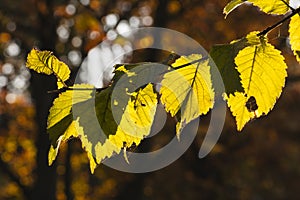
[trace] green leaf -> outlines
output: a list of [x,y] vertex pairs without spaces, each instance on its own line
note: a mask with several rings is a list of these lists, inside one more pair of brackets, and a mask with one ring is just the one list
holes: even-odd
[[287,75],[286,71],[287,67],[283,57],[280,51],[275,49],[272,45],[267,42],[265,38],[256,36],[256,32],[252,32],[247,37],[250,41],[249,45],[239,52],[235,59],[236,67],[240,75],[242,86],[244,88],[244,92],[236,92],[225,97],[232,113],[236,117],[237,129],[240,131],[249,120],[268,114],[275,104],[280,95],[285,84],[285,79]]
[[238,52],[247,46],[247,39],[244,38],[239,40],[235,41],[230,44],[218,45],[214,45],[210,51],[210,55],[213,60],[217,66],[222,77],[225,88],[226,93],[227,95],[232,94],[237,91],[242,92],[243,92],[243,89],[240,80],[239,73],[236,69],[236,65],[234,61],[235,57],[237,56]]
[[[112,113],[112,106],[116,107],[120,105],[118,104],[112,104],[111,99],[112,92],[114,87],[110,87],[102,91],[96,93],[95,104],[96,115],[101,128],[106,136],[113,134],[115,134],[118,126]],[[129,98],[128,94],[125,102],[128,102]],[[115,109],[121,110],[120,113],[122,110],[122,108],[117,108]]]
[[31,69],[39,73],[43,73],[49,75],[53,73],[57,78],[57,83],[58,89],[62,88],[63,87],[67,87],[65,83],[65,81],[69,79],[70,75],[70,71],[67,65],[64,63],[60,61],[49,51],[40,51],[36,49],[32,49],[27,58],[26,66]]
[[[175,116],[181,108],[182,112],[180,122],[177,123],[176,127],[177,137],[179,135],[184,126],[196,118],[203,114],[205,114],[213,107],[214,101],[214,92],[212,86],[210,71],[210,67],[208,64],[208,59],[202,59],[201,55],[194,54],[187,57],[183,56],[176,60],[172,65],[175,70],[165,74],[161,83],[162,86],[160,90],[161,97],[161,101],[165,107],[166,111],[170,112],[171,116]],[[198,60],[198,62],[194,62]]]
[[281,15],[286,14],[289,10],[289,0],[248,0],[249,3],[250,1],[254,5],[258,7],[264,12],[268,14],[272,14]]
[[295,15],[291,18],[291,19],[289,27],[290,38],[290,42],[292,50],[293,50],[294,54],[296,57],[298,62],[300,62],[300,35],[299,31],[300,27],[300,18],[299,14]]
[[245,2],[245,0],[233,0],[227,4],[224,8],[223,10],[223,14],[225,14],[225,18],[227,17],[229,13],[230,13],[236,8]]

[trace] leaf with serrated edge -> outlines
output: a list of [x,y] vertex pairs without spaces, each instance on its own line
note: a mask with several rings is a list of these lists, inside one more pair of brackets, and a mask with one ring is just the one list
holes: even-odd
[[[285,84],[285,79],[287,75],[286,71],[287,67],[283,57],[280,51],[275,49],[271,44],[267,43],[266,38],[257,38],[257,40],[253,39],[252,41],[261,41],[260,45],[256,42],[240,51],[235,59],[237,69],[240,74],[241,82],[244,89],[244,93],[238,92],[234,93],[234,95],[225,96],[229,107],[236,119],[237,125],[237,129],[240,131],[248,121],[255,117],[259,117],[268,114],[273,107],[280,95]],[[258,109],[253,112],[248,110],[245,104],[252,95],[255,98]],[[248,36],[254,37],[256,32],[252,32]]]
[[51,144],[48,155],[48,161],[50,166],[55,159],[59,150],[60,144],[66,141],[72,137],[80,137],[82,144],[83,148],[86,149],[90,162],[90,166],[92,173],[96,166],[96,164],[91,153],[89,151],[90,146],[88,142],[85,142],[85,137],[83,133],[83,128],[79,124],[79,118],[73,121],[71,110],[74,105],[84,102],[92,98],[92,94],[94,91],[94,86],[87,84],[76,84],[66,91],[62,93],[54,100],[53,105],[50,109],[50,112],[48,116],[48,120],[47,131],[51,140]]
[[72,105],[76,104],[77,103],[85,101],[91,98],[93,96],[91,96],[93,92],[94,86],[89,84],[75,84],[75,85],[71,87],[66,91],[62,93],[54,100],[53,105],[50,109],[49,112],[47,123],[47,129],[51,128],[54,125],[59,122],[71,112]]
[[78,137],[78,134],[75,125],[76,121],[73,121],[66,130],[63,135],[62,135],[58,138],[56,146],[52,145],[51,144],[50,149],[48,155],[48,162],[50,166],[56,158],[61,143],[64,142],[71,137]]
[[[208,58],[201,61],[202,56],[198,54],[193,54],[189,56],[183,56],[176,60],[172,65],[175,70],[165,74],[161,83],[162,86],[160,90],[161,96],[161,101],[165,107],[166,111],[170,112],[171,116],[175,116],[180,108],[182,111],[180,122],[177,123],[176,127],[176,131],[178,138],[184,126],[201,115],[206,113],[213,107],[214,101],[214,92],[212,86],[210,71],[210,67],[208,64]],[[180,66],[185,65],[192,62],[197,60],[201,60],[199,62],[177,69],[176,68]]]
[[99,163],[107,157],[111,157],[113,153],[119,153],[124,146],[126,148],[131,146],[133,144],[138,145],[142,139],[150,133],[151,128],[156,110],[157,102],[157,96],[154,92],[152,84],[148,84],[145,88],[131,94],[132,99],[129,100],[124,112],[117,130],[116,134],[112,135],[109,135],[107,140],[103,144],[99,142],[95,147],[96,157],[97,162]]
[[70,71],[67,65],[61,61],[60,61],[49,51],[41,51],[36,49],[32,49],[27,58],[26,66],[31,69],[39,73],[43,73],[49,75],[53,73],[57,78],[57,83],[58,89],[63,88],[61,87],[66,87],[65,81],[69,79],[70,75]]
[[[248,0],[249,3],[250,1],[254,5],[258,7],[264,12],[268,14],[275,14],[279,15],[286,14],[289,10],[289,0]],[[282,2],[285,1],[286,3]]]
[[290,42],[292,50],[293,50],[294,54],[296,57],[298,62],[300,62],[300,31],[299,33],[300,27],[300,17],[298,14],[294,16],[291,19],[289,27],[290,38]]

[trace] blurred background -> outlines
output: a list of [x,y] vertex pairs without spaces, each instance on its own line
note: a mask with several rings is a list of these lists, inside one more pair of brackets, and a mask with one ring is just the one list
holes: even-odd
[[[254,7],[247,5],[241,6],[225,19],[222,10],[229,0],[142,0],[138,1],[130,0],[0,0],[0,199],[76,200],[91,199],[246,199],[260,200],[265,199],[295,199],[299,197],[300,169],[300,125],[299,121],[300,107],[300,67],[291,52],[288,40],[287,23],[274,30],[269,36],[271,42],[283,52],[289,67],[287,83],[278,102],[268,116],[253,121],[247,125],[242,132],[237,132],[234,120],[231,114],[227,112],[226,122],[219,141],[210,154],[202,159],[198,159],[198,152],[209,123],[209,115],[201,118],[198,134],[192,145],[182,157],[169,166],[154,172],[142,174],[131,174],[117,171],[100,164],[94,175],[90,174],[87,157],[78,140],[74,139],[63,145],[53,166],[48,166],[47,155],[49,147],[48,135],[45,130],[48,111],[56,94],[47,92],[56,88],[55,77],[38,74],[25,68],[26,55],[33,47],[53,51],[55,55],[68,64],[74,78],[80,68],[84,75],[86,66],[107,66],[121,52],[128,51],[132,46],[125,38],[129,36],[119,34],[138,27],[155,26],[169,28],[183,33],[198,41],[208,52],[214,44],[228,43],[233,40],[244,36],[250,31],[263,29],[281,19],[280,16],[269,16],[260,12]],[[152,150],[167,143],[174,135],[174,122],[169,121],[159,135],[142,143],[145,149]],[[114,62],[161,61],[162,54],[143,51],[119,58]],[[140,43],[146,47],[152,38],[147,38]]]

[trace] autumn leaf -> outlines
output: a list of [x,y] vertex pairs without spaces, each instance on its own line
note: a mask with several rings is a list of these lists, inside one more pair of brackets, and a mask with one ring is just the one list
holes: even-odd
[[43,73],[48,75],[53,74],[57,77],[57,85],[58,89],[59,89],[63,87],[67,87],[65,83],[65,81],[69,79],[70,75],[70,71],[67,65],[61,61],[60,61],[54,56],[52,52],[48,51],[41,51],[36,49],[32,49],[30,53],[28,55],[26,64],[28,68],[29,68],[39,73]]
[[282,56],[280,51],[275,49],[272,45],[267,42],[265,37],[261,36],[261,37],[256,36],[258,32],[252,32],[247,36],[248,42],[248,46],[241,50],[238,54],[235,59],[236,68],[240,75],[241,82],[245,92],[236,92],[225,97],[232,113],[236,117],[237,129],[240,131],[249,120],[268,114],[273,107],[280,95],[285,84],[285,79],[287,75],[286,71],[287,67],[284,61],[284,57]]
[[[139,65],[132,65],[128,66],[117,66],[115,72],[115,76],[110,86],[97,91],[91,86],[87,84],[76,85],[70,88],[65,92],[61,93],[52,106],[48,119],[48,130],[52,144],[49,151],[48,159],[50,164],[54,161],[57,155],[60,144],[73,137],[81,139],[82,147],[87,153],[90,163],[91,172],[93,173],[97,164],[100,164],[103,159],[110,158],[113,154],[120,153],[122,148],[128,148],[133,144],[138,145],[143,138],[149,134],[154,118],[157,102],[157,97],[152,84],[148,84],[132,92],[134,83],[125,87],[124,82],[132,83],[131,79],[136,77],[136,72],[130,70]],[[119,79],[122,83],[120,91],[118,93],[118,98],[112,100],[112,94]],[[117,110],[120,115],[120,120],[112,114],[112,109]],[[125,79],[120,80],[123,75]],[[140,73],[147,71],[147,68]]]
[[300,35],[299,31],[300,27],[300,17],[297,13],[297,15],[294,15],[291,19],[289,27],[290,39],[290,41],[291,47],[296,57],[298,62],[300,62]]
[[[165,107],[166,111],[170,112],[171,116],[175,116],[181,108],[182,112],[180,122],[178,122],[176,126],[176,132],[178,137],[184,126],[196,118],[203,114],[205,114],[213,107],[214,99],[214,92],[212,86],[211,76],[210,71],[210,67],[208,64],[208,59],[202,59],[202,55],[194,54],[187,57],[183,56],[176,60],[172,65],[174,70],[165,74],[161,83],[162,86],[160,91],[161,97],[161,101]],[[193,62],[198,60],[198,62],[193,63]]]
[[281,15],[286,14],[289,10],[289,0],[245,0],[233,0],[230,2],[224,7],[223,12],[225,14],[225,18],[235,9],[239,6],[246,2],[252,3],[255,6],[259,7],[260,10],[268,14],[272,14]]
[[133,144],[138,145],[144,137],[150,134],[151,127],[153,122],[157,104],[157,96],[153,88],[153,84],[149,84],[144,88],[139,90],[139,91],[132,93],[121,119],[120,123],[115,134],[108,135],[108,139],[103,143],[99,142],[96,145],[95,149],[97,162],[99,163],[107,157],[111,157],[113,153],[120,153],[122,148],[127,148],[133,145]]
[[92,98],[94,86],[93,86],[89,84],[75,84],[75,85],[71,87],[66,91],[62,93],[54,100],[53,105],[50,109],[49,112],[47,123],[47,127],[48,129],[52,127],[54,125],[59,122],[65,117],[69,114],[71,113],[71,109],[73,105],[87,100],[91,98]]
[[249,3],[250,1],[254,5],[258,7],[264,12],[268,14],[275,14],[279,15],[286,14],[289,10],[289,0],[248,0]]
[[[55,159],[57,155],[60,144],[72,137],[80,137],[83,133],[79,131],[80,129],[79,118],[75,119],[73,118],[72,109],[73,106],[82,102],[84,102],[92,98],[94,90],[94,86],[87,84],[76,84],[71,87],[66,91],[62,93],[54,100],[53,105],[50,109],[47,122],[47,130],[51,143],[48,155],[48,161],[50,166]],[[82,147],[86,148],[85,146]]]
[[240,5],[244,3],[246,1],[244,0],[233,0],[227,4],[224,8],[223,10],[223,14],[225,14],[225,18],[236,8]]

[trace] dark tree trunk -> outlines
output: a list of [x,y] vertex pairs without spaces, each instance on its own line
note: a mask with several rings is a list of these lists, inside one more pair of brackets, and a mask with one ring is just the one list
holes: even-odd
[[[36,108],[36,120],[38,127],[38,132],[36,142],[37,152],[36,163],[37,161],[36,176],[36,181],[34,187],[32,191],[32,199],[37,200],[52,200],[56,199],[56,165],[48,166],[48,152],[50,145],[49,137],[46,131],[47,123],[47,119],[49,108],[51,107],[54,96],[47,93],[47,91],[52,90],[55,88],[56,81],[54,77],[34,73],[33,71],[32,76],[32,96],[34,100]],[[42,50],[48,50],[53,51],[55,50],[56,34],[56,24],[53,13],[53,2],[49,0],[43,1],[36,1],[37,9],[39,20],[38,26],[36,30],[39,34],[38,48]],[[47,10],[40,10],[38,4],[43,3],[46,5]]]

